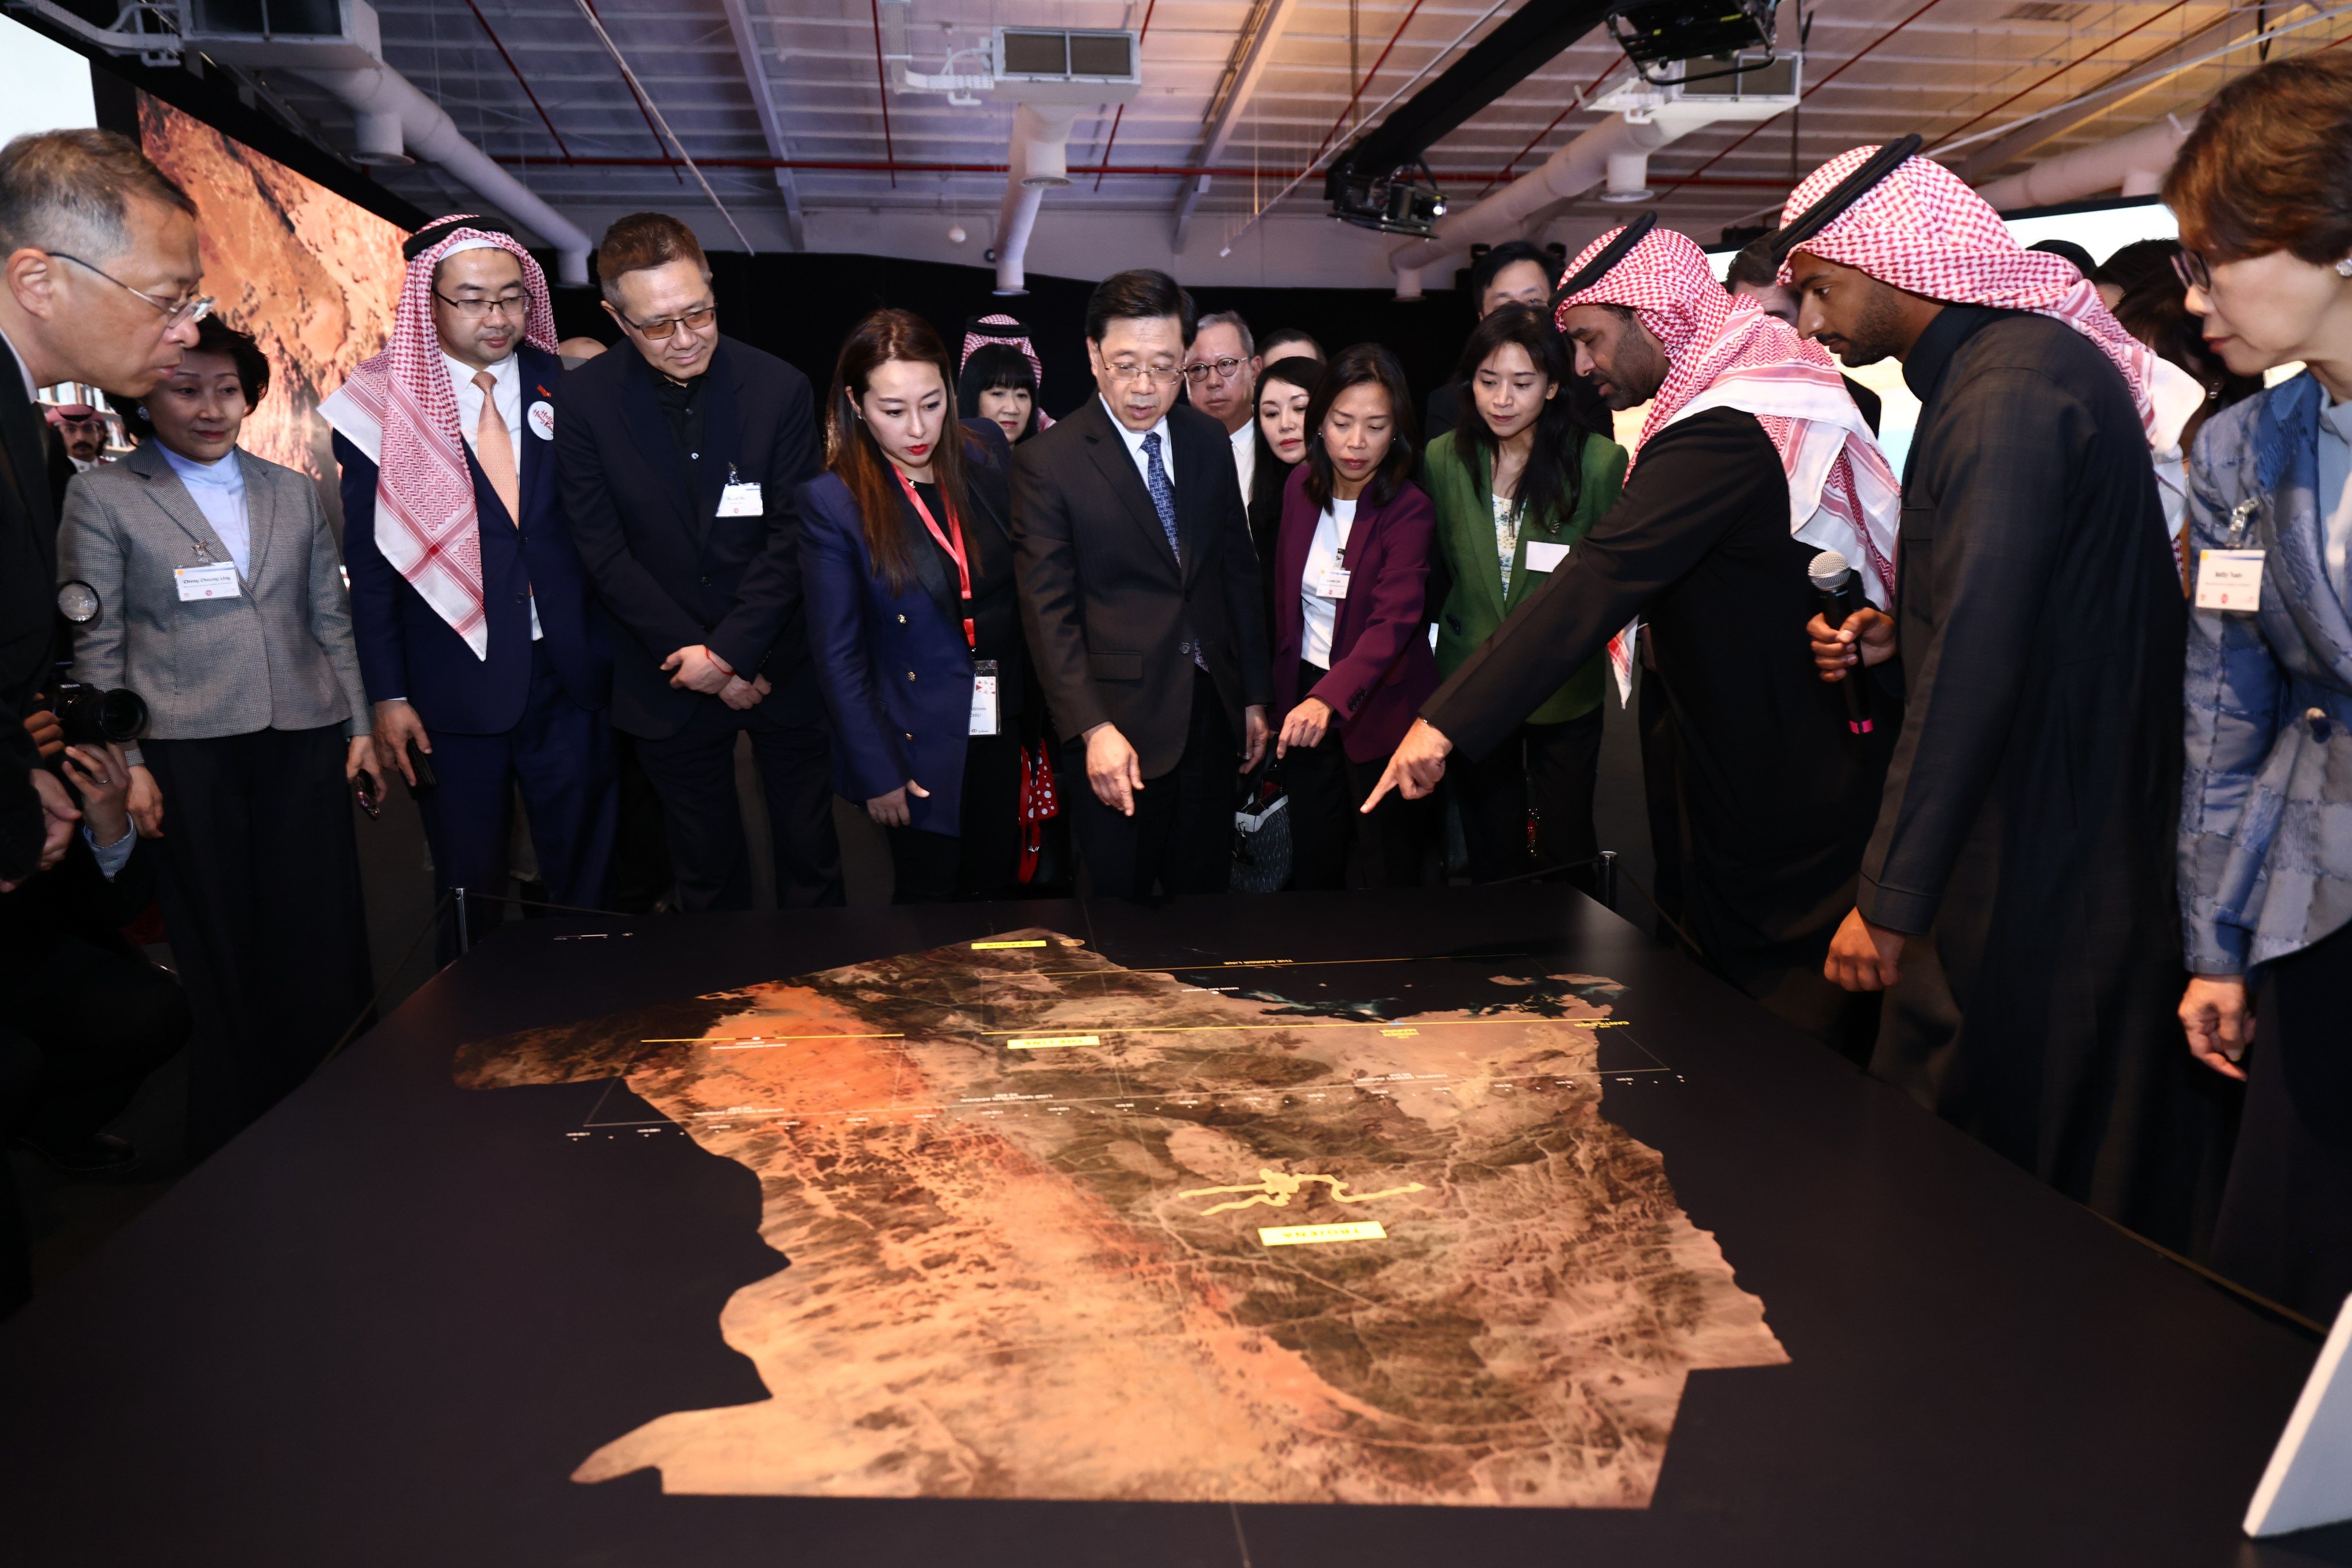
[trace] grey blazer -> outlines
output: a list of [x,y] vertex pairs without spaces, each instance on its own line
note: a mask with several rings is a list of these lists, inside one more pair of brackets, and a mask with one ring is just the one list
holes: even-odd
[[146,738],[180,740],[341,724],[347,736],[367,734],[372,729],[338,551],[310,477],[241,451],[250,531],[249,568],[237,596],[182,602],[173,570],[232,558],[159,448],[151,440],[122,461],[77,475],[68,488],[58,552],[60,580],[86,581],[101,597],[100,618],[77,633],[72,679],[99,687],[129,687],[146,700],[152,717]]

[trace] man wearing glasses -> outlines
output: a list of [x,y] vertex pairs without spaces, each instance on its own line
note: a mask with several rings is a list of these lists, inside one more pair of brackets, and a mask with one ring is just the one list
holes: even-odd
[[1201,317],[1183,369],[1189,402],[1222,425],[1231,444],[1244,505],[1253,493],[1256,451],[1254,402],[1256,378],[1263,366],[1247,325],[1238,312],[1223,311]]
[[1088,356],[1100,393],[1097,401],[1014,450],[1013,511],[1023,606],[1031,649],[1071,766],[1082,763],[1089,787],[1072,791],[1073,831],[1097,894],[1109,897],[1225,891],[1229,881],[1235,771],[1254,768],[1267,746],[1268,653],[1256,559],[1224,427],[1199,409],[1177,406],[1192,315],[1191,298],[1164,273],[1140,269],[1114,275],[1096,289],[1086,313]]
[[194,294],[202,272],[194,202],[123,136],[84,129],[23,135],[0,147],[0,893],[63,857],[77,813],[63,785],[44,769],[21,721],[31,696],[52,671],[58,505],[47,479],[47,442],[35,388],[77,381],[133,397],[143,395],[180,362],[212,300]]
[[709,265],[692,231],[667,214],[635,214],[614,224],[596,252],[605,310],[628,342],[570,373],[560,397],[555,438],[564,499],[583,560],[614,626],[614,723],[636,740],[635,754],[659,796],[682,910],[750,910],[753,887],[735,782],[737,736],[749,734],[771,822],[777,903],[787,909],[845,901],[831,805],[829,737],[804,629],[793,489],[821,471],[810,383],[792,365],[719,332]]
[[416,787],[443,913],[436,940],[440,961],[452,962],[462,947],[452,889],[465,889],[474,933],[497,925],[508,889],[513,802],[519,787],[549,903],[601,908],[614,834],[616,793],[608,719],[611,652],[570,536],[556,476],[553,393],[561,374],[546,279],[520,240],[489,219],[461,215],[425,226],[403,247],[409,263],[390,348],[363,364],[320,409],[336,429],[354,632],[382,759]]

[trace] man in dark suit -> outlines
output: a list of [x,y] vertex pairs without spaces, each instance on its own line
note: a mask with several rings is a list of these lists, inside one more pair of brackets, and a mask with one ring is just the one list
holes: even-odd
[[47,477],[51,447],[36,399],[37,386],[79,381],[135,397],[152,389],[195,341],[197,322],[212,303],[194,295],[202,273],[193,202],[125,137],[100,131],[60,131],[19,136],[0,149],[0,892],[63,858],[76,814],[63,785],[43,767],[20,721],[34,694],[53,676],[58,497]]
[[1256,559],[1226,433],[1215,419],[1175,402],[1194,318],[1191,298],[1163,273],[1137,269],[1108,278],[1090,297],[1087,318],[1087,351],[1101,396],[1014,452],[1013,511],[1024,623],[1052,716],[1074,763],[1082,759],[1089,788],[1071,792],[1074,833],[1097,894],[1117,897],[1225,891],[1230,869],[1235,768],[1255,768],[1269,740],[1265,710],[1272,690]]
[[719,333],[708,265],[692,231],[667,215],[635,214],[613,225],[596,257],[606,307],[635,352],[614,351],[571,372],[560,387],[555,437],[562,498],[582,558],[614,625],[614,724],[638,740],[637,757],[660,796],[683,910],[750,909],[751,883],[735,784],[736,736],[749,733],[768,806],[779,904],[788,909],[843,903],[838,846],[832,822],[828,737],[804,628],[793,489],[820,471],[809,381],[788,363]]
[[[432,755],[433,786],[418,801],[434,862],[436,900],[454,888],[496,899],[508,889],[513,801],[519,785],[547,899],[558,906],[601,908],[613,847],[616,802],[609,720],[611,651],[563,516],[555,474],[553,391],[561,373],[545,279],[521,243],[485,218],[449,218],[426,226],[408,241],[405,290],[426,294],[426,310],[404,312],[395,331],[415,333],[415,354],[386,353],[387,369],[372,361],[321,407],[337,430],[354,635],[383,758],[415,783],[409,748]],[[470,504],[457,528],[477,554],[479,593],[451,598],[435,578],[445,552],[419,549],[400,486],[403,457],[436,437],[442,455],[463,463]],[[425,396],[367,407],[372,389],[406,373]],[[454,908],[439,924],[439,959],[453,961],[463,945]],[[386,443],[383,421],[419,419],[447,428],[411,431],[409,443]],[[467,905],[469,927],[495,927],[504,911],[489,902]]]

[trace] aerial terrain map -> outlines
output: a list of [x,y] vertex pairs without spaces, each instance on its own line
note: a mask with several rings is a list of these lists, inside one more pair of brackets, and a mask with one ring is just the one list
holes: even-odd
[[762,1237],[789,1265],[735,1293],[714,1330],[755,1364],[772,1397],[745,1406],[675,1412],[604,1441],[573,1475],[595,1483],[653,1467],[669,1493],[1644,1507],[1655,1486],[1687,1373],[1789,1359],[1713,1239],[1680,1212],[1659,1155],[1603,1118],[1601,1058],[1619,989],[1579,973],[1480,977],[1493,1001],[1423,1011],[1348,981],[1266,989],[1192,984],[1192,971],[1124,969],[1059,932],[1033,929],[464,1047],[456,1074],[474,1089],[616,1078],[711,1152],[760,1177]]

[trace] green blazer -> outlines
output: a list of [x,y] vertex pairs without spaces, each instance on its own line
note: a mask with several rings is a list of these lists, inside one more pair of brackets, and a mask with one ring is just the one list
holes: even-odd
[[[1570,544],[1581,540],[1619,499],[1629,459],[1623,448],[1603,437],[1588,435],[1583,445],[1580,489],[1574,514],[1565,521],[1534,510],[1523,515],[1507,600],[1497,561],[1490,488],[1490,459],[1483,449],[1473,455],[1452,430],[1431,441],[1425,453],[1425,486],[1437,510],[1435,544],[1448,570],[1450,587],[1439,615],[1435,658],[1441,674],[1448,679],[1548,576],[1527,569],[1524,556],[1529,541]],[[1527,718],[1527,723],[1559,723],[1591,713],[1600,706],[1605,688],[1606,652],[1596,656]]]

